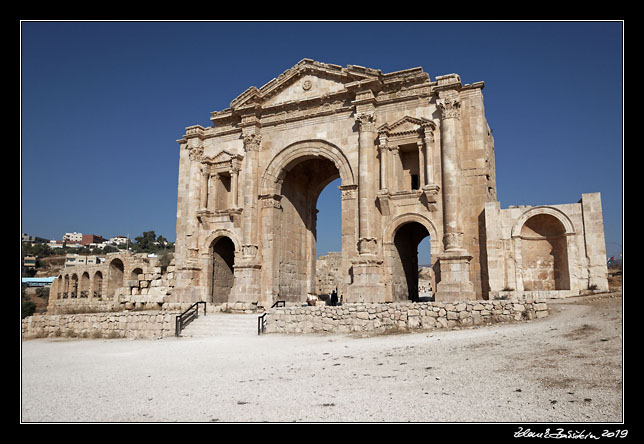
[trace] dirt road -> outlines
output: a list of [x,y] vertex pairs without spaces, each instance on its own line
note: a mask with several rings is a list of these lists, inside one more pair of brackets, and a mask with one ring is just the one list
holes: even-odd
[[622,297],[593,297],[550,302],[550,316],[533,321],[467,329],[360,338],[344,335],[268,335],[249,337],[169,338],[158,340],[102,340],[41,339],[22,341],[21,418],[23,422],[347,422],[618,422],[622,421]]

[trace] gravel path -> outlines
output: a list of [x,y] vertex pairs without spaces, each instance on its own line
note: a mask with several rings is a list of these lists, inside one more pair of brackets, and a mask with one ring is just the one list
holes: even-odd
[[622,297],[575,298],[550,303],[550,317],[526,322],[457,330],[365,337],[342,335],[276,335],[144,340],[39,339],[22,341],[21,390],[21,421],[26,422],[379,422],[622,422]]

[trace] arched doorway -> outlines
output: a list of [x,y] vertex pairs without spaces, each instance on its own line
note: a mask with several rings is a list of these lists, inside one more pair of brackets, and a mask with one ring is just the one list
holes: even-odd
[[317,201],[323,189],[336,179],[341,179],[341,220],[337,222],[342,226],[342,275],[349,274],[350,263],[346,252],[356,247],[355,224],[341,222],[354,220],[356,208],[356,185],[349,161],[338,147],[323,140],[305,140],[287,146],[273,158],[262,175],[259,192],[263,197],[261,222],[263,258],[262,281],[265,287],[264,300],[269,304],[277,299],[292,302],[302,302],[310,295],[316,295],[316,283]]
[[521,252],[521,271],[524,290],[530,291],[570,290],[570,280],[568,260],[566,228],[559,219],[550,214],[537,214],[528,218],[523,225],[520,232]]
[[95,298],[102,298],[103,282],[103,276],[101,272],[97,271],[94,275],[94,277],[92,285],[92,297]]
[[90,277],[88,272],[84,272],[82,275],[81,279],[80,288],[80,297],[83,298],[88,298],[89,294],[90,286]]
[[223,236],[215,239],[212,243],[210,249],[210,254],[212,262],[211,289],[211,302],[215,304],[220,304],[229,302],[229,295],[234,283],[234,264],[235,246],[232,240],[227,237]]
[[[412,221],[402,224],[397,228],[393,237],[394,250],[392,260],[392,275],[393,301],[403,301],[407,300],[418,301],[421,297],[428,298],[433,294],[433,280],[429,242],[425,246],[423,241],[430,238],[430,233],[422,223]],[[419,248],[423,251],[419,252]]]
[[317,226],[317,203],[321,192],[329,183],[340,177],[339,172],[334,163],[328,159],[322,157],[305,159],[288,169],[282,183],[281,193],[282,197],[281,201],[282,213],[279,228],[279,298],[288,302],[302,302],[309,296],[316,296]]

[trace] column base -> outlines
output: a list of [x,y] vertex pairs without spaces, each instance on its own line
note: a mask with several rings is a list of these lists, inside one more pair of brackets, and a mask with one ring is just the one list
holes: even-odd
[[470,263],[472,256],[464,250],[456,250],[454,251],[447,251],[441,254],[438,259],[440,274],[440,280],[437,284],[437,289],[435,297],[435,301],[452,301],[471,300],[476,299],[476,294],[471,283],[469,273]]
[[245,303],[258,303],[261,298],[261,264],[254,262],[247,262],[237,263],[233,266],[234,270],[234,284],[232,288],[228,299],[230,304],[238,302]]

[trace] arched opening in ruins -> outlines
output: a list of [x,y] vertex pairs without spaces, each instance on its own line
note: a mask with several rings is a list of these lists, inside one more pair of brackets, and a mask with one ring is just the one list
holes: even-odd
[[96,298],[101,298],[102,296],[103,278],[102,272],[98,271],[94,274],[93,284],[92,285],[92,289],[93,297]]
[[210,247],[210,255],[212,263],[211,286],[211,302],[215,304],[220,304],[229,302],[229,295],[234,283],[234,266],[235,246],[232,240],[225,236],[215,238]]
[[117,293],[117,289],[123,286],[124,281],[124,265],[121,259],[116,258],[110,262],[109,269],[107,296],[108,298],[113,299]]
[[71,298],[77,298],[78,292],[78,276],[75,274],[73,274],[71,280]]
[[[281,188],[281,215],[279,227],[279,234],[276,238],[279,245],[278,261],[279,291],[279,299],[289,302],[302,302],[309,296],[317,296],[316,287],[317,240],[318,226],[318,199],[322,191],[334,181],[340,177],[340,173],[335,163],[326,157],[318,156],[304,156],[292,161],[284,167],[284,173]],[[325,224],[332,223],[341,226],[342,216],[333,221],[325,220]]]
[[410,300],[415,301],[423,300],[432,296],[435,284],[431,262],[430,233],[424,225],[418,222],[411,221],[401,225],[396,229],[393,239],[394,251],[392,255],[392,271],[393,301],[400,301]]
[[67,299],[69,296],[69,275],[65,275],[64,279],[63,290],[63,299]]
[[566,228],[558,218],[550,214],[536,214],[525,221],[520,233],[521,253],[521,270],[524,290],[531,291],[570,290],[570,280],[568,260]]
[[81,277],[80,288],[80,297],[83,298],[88,298],[89,294],[90,280],[89,274],[88,272],[84,272]]

